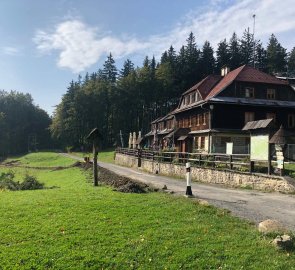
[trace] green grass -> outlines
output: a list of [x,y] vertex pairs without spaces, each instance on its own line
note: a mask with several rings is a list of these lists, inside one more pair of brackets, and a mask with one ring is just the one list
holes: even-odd
[[14,160],[18,161],[21,164],[26,166],[37,167],[51,167],[64,166],[68,166],[76,162],[72,160],[56,153],[50,152],[38,152],[36,153],[31,153],[24,156],[17,157],[13,157],[6,160],[5,162],[10,162]]
[[[295,269],[295,254],[277,250],[269,244],[270,239],[259,234],[255,228],[247,223],[229,215],[223,210],[198,205],[194,201],[162,193],[132,194],[119,193],[106,186],[93,187],[87,180],[86,173],[77,168],[71,168],[63,170],[39,170],[16,168],[16,177],[20,177],[26,172],[37,176],[39,181],[45,183],[46,187],[57,187],[50,189],[30,191],[0,192],[0,269],[191,269]],[[49,163],[52,164],[52,155],[48,154]],[[7,169],[0,168],[0,172]]]
[[[108,163],[114,163],[114,149],[107,149],[98,152],[98,161],[100,161]],[[70,153],[78,156],[81,157],[89,156],[91,159],[93,156],[93,154],[88,152],[87,153],[75,152]]]

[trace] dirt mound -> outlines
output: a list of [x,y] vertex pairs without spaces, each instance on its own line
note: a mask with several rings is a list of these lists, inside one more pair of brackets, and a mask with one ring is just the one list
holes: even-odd
[[20,165],[20,160],[12,160],[10,161],[1,163],[4,165],[8,167],[11,166],[15,166]]
[[[111,186],[117,191],[127,193],[143,193],[156,191],[158,190],[145,184],[129,178],[127,177],[121,176],[99,166],[98,167],[98,181]],[[83,169],[91,171],[93,164],[88,162],[89,163],[81,162],[76,162],[74,167],[79,167]],[[92,177],[91,175],[91,179],[92,181]]]
[[149,186],[143,183],[138,182],[132,179],[122,176],[116,174],[108,170],[101,167],[100,166],[98,170],[99,172],[99,181],[100,181],[107,184],[112,186],[118,191],[128,193],[145,193],[151,190]]

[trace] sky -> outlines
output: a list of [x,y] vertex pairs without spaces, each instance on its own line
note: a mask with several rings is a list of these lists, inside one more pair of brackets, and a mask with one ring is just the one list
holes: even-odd
[[244,30],[248,27],[253,31],[253,14],[256,14],[255,29],[255,37],[261,40],[266,48],[270,34],[275,34],[281,44],[289,51],[295,46],[295,0],[160,0],[58,0],[0,0],[0,88],[7,91],[14,90],[32,94],[35,103],[45,110],[51,115],[65,93],[71,80],[76,80],[80,73],[83,77],[86,72],[94,72],[101,68],[108,54],[112,52],[119,70],[127,58],[131,59],[136,65],[141,66],[145,56],[160,58],[162,52],[172,45],[177,51],[185,43],[190,32],[194,33],[199,49],[207,39],[215,49],[223,38],[230,39],[234,31],[241,37]]

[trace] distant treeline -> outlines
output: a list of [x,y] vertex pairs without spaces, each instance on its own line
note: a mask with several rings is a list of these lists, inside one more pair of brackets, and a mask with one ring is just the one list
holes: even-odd
[[52,147],[49,127],[51,120],[47,113],[34,104],[30,94],[25,94],[13,91],[10,92],[0,91],[0,158],[5,157],[10,154],[23,153],[29,151],[33,151],[41,149]]
[[226,65],[233,69],[245,64],[253,65],[257,68],[268,73],[295,74],[295,47],[289,52],[281,45],[273,34],[270,36],[266,49],[259,40],[253,41],[253,36],[247,28],[240,39],[234,32],[229,42],[225,39],[220,42],[215,53],[209,41],[205,42],[201,49],[197,45],[193,32],[189,36],[185,45],[181,47],[179,52],[174,51],[173,45],[163,53],[159,63],[153,58],[145,57],[142,67],[135,67],[129,59],[125,61],[123,68],[118,71],[111,53],[100,70],[94,73],[88,74],[83,78],[79,76],[77,81],[72,81],[54,113],[51,129],[52,135],[57,138],[65,145],[79,147],[85,143],[85,135],[94,127],[98,127],[104,137],[104,146],[112,146],[120,143],[119,133],[121,129],[126,145],[128,132],[141,130],[144,134],[149,128],[150,121],[171,111],[178,104],[179,98],[182,93],[207,75],[212,73],[219,74],[222,66]]
[[228,65],[232,70],[244,64],[252,65],[261,70],[272,74],[289,75],[295,75],[295,47],[289,52],[281,45],[275,36],[271,35],[265,48],[259,40],[253,41],[253,36],[247,28],[240,39],[234,32],[229,42],[225,39],[219,42],[215,53],[209,41],[205,42],[200,49],[192,32],[183,46],[176,52],[173,46],[163,53],[159,62],[153,58],[145,57],[142,67],[135,67],[131,60],[127,59],[121,70],[117,69],[112,54],[109,55],[102,68],[91,74],[86,74],[83,79],[80,75],[77,80],[71,82],[60,104],[56,107],[51,125],[49,116],[42,110],[33,104],[31,96],[27,94],[0,92],[0,153],[14,153],[26,151],[31,148],[45,148],[49,146],[50,140],[47,128],[50,125],[50,131],[53,138],[63,147],[73,147],[78,149],[87,144],[85,138],[92,128],[98,127],[104,138],[102,144],[105,147],[113,146],[120,143],[119,133],[121,129],[126,146],[129,132],[142,130],[143,134],[148,131],[150,121],[169,112],[177,106],[181,94],[210,73],[220,74],[221,66]]

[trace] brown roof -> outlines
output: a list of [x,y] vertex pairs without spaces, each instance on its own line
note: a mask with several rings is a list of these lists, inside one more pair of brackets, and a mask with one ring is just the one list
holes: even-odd
[[242,130],[246,130],[263,129],[269,127],[270,123],[271,124],[273,120],[272,118],[270,119],[264,119],[256,121],[251,121],[247,122],[245,126],[244,126]]
[[276,144],[283,144],[292,143],[292,141],[290,141],[290,137],[294,137],[295,136],[294,132],[286,131],[281,125],[280,128],[272,137],[269,142],[269,143]]
[[209,75],[182,94],[183,95],[185,95],[196,90],[198,90],[203,100],[207,96],[210,91],[222,77],[219,75],[215,75],[211,74],[213,75]]
[[210,92],[206,98],[207,100],[215,96],[223,90],[228,86],[234,81],[252,82],[259,83],[275,84],[280,85],[286,85],[289,83],[285,81],[283,81],[273,76],[258,70],[254,68],[249,66],[244,65],[230,72],[221,80],[215,86]]

